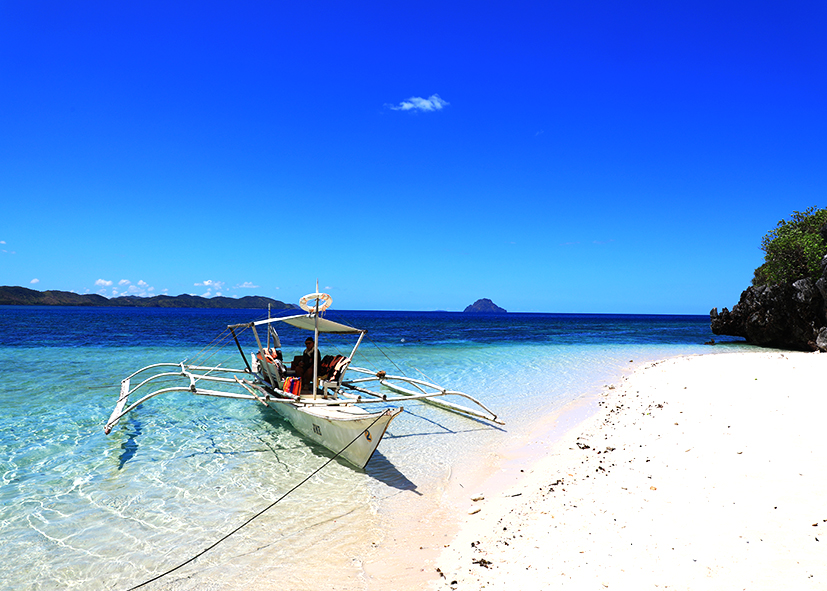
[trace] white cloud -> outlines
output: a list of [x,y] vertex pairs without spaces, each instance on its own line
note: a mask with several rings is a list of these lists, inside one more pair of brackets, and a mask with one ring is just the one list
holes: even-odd
[[210,280],[206,280],[201,283],[195,283],[194,286],[199,287],[208,287],[209,289],[208,291],[212,289],[220,290],[223,289],[225,282],[219,281]]
[[4,241],[0,240],[0,244],[6,245],[5,244],[7,243]]
[[122,279],[117,284],[127,288],[121,292],[121,295],[128,295],[142,297],[146,297],[151,294],[149,293],[154,291],[154,288],[149,286],[149,284],[143,280],[139,280],[136,284],[132,284],[132,282],[126,279]]
[[30,281],[31,284],[36,284],[40,282],[41,281],[37,278],[35,278]]
[[95,285],[103,287],[107,287],[112,285],[114,283],[113,282],[109,280],[99,279],[95,281]]
[[236,285],[235,288],[240,289],[258,289],[260,286],[254,284],[251,282],[247,281],[239,285]]
[[412,97],[402,102],[395,106],[391,105],[388,107],[393,110],[408,111],[412,110],[426,112],[437,111],[450,104],[446,101],[440,98],[438,94],[433,94],[427,99],[419,97]]

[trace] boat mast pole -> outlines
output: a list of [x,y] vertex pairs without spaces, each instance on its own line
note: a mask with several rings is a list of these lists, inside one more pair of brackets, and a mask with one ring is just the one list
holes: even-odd
[[314,341],[313,362],[314,366],[313,377],[313,399],[316,400],[317,395],[318,373],[318,342],[319,334],[318,325],[319,303],[320,300],[318,296],[318,278],[316,281],[316,297],[314,324]]
[[237,346],[242,359],[247,367],[247,368],[252,375],[253,372],[252,367],[246,358],[243,350],[239,342],[236,334],[234,330],[234,326],[230,326],[228,327],[231,332]]
[[[269,351],[270,345],[270,332],[269,330],[270,326],[268,323],[267,340],[267,348]],[[268,321],[271,317],[271,305],[272,304],[268,303]]]

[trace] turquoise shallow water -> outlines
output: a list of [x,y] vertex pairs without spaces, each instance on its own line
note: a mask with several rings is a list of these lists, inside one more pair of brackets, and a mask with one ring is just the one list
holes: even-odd
[[[179,361],[193,356],[228,324],[261,318],[261,311],[55,308],[0,307],[0,564],[0,587],[11,589],[127,589],[189,559],[280,497],[331,457],[326,450],[310,446],[286,423],[262,405],[177,394],[153,399],[126,418],[108,437],[102,430],[117,397],[120,380],[139,367],[161,361]],[[320,564],[340,578],[359,580],[362,562],[383,538],[382,512],[412,495],[428,494],[430,483],[461,462],[467,462],[530,428],[534,421],[576,398],[618,379],[629,363],[713,351],[702,343],[712,338],[706,317],[540,315],[473,316],[445,313],[331,312],[330,317],[371,330],[356,365],[426,377],[476,396],[507,421],[501,429],[417,403],[405,404],[364,473],[335,461],[262,516],[192,564],[145,588],[281,588],[325,582],[306,574]],[[284,350],[298,352],[305,334],[281,334]],[[320,341],[321,352],[350,351],[348,346],[335,338]],[[227,359],[237,366],[237,352],[227,350]]]

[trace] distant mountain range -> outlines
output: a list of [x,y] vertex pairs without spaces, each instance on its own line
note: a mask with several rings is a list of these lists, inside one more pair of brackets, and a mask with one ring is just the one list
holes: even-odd
[[503,314],[508,311],[494,304],[489,298],[484,298],[478,300],[465,308],[464,312],[469,313],[486,313]]
[[231,298],[218,296],[210,298],[184,294],[176,296],[159,295],[150,297],[122,296],[110,299],[97,294],[78,294],[71,292],[48,290],[42,292],[22,287],[8,286],[0,286],[0,305],[36,305],[59,306],[131,307],[197,308],[263,309],[270,305],[272,309],[291,309],[297,306],[262,296],[246,296],[239,298]]

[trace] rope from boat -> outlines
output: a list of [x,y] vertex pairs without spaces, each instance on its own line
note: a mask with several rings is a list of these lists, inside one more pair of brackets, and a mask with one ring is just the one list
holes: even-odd
[[[223,348],[227,346],[232,336],[231,332],[228,327],[214,338],[191,358],[193,364],[204,365],[209,365],[209,361],[219,353]],[[238,334],[241,334],[246,328],[241,330]]]
[[[184,562],[140,584],[130,588],[128,591],[133,591],[156,581],[176,571],[197,559],[223,542],[246,526],[269,510],[312,478],[350,447],[351,445],[364,436],[364,432],[360,432],[354,439],[343,448],[283,495],[266,507],[248,519],[243,523],[197,554]],[[367,431],[383,417],[384,412],[372,422],[366,430]]]
[[[372,344],[398,371],[403,377],[408,377],[403,369],[372,339],[368,333],[366,336],[366,340]],[[383,379],[385,372],[377,369],[377,366],[371,362],[368,358],[363,355],[361,361],[370,366],[376,371],[376,375],[381,379]],[[426,381],[433,382],[431,378],[416,366],[412,366],[414,370],[424,377]],[[421,386],[412,383],[413,386],[423,393],[427,393]],[[348,321],[352,326],[354,324],[348,320]]]

